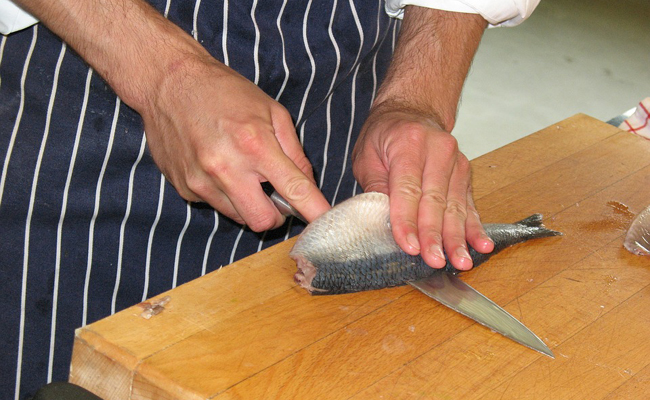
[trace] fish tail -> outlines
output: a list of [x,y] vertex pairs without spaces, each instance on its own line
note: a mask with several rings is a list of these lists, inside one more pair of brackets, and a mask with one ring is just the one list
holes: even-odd
[[536,213],[515,223],[515,225],[523,226],[534,229],[534,234],[531,238],[538,238],[554,236],[559,236],[564,235],[560,232],[556,231],[546,228],[543,223],[543,215],[539,213]]

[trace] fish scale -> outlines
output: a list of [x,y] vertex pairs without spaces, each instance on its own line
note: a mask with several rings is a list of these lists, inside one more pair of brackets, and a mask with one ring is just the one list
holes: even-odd
[[[307,226],[296,242],[289,255],[297,262],[298,270],[293,279],[314,295],[337,294],[356,292],[403,285],[411,281],[427,278],[441,271],[428,266],[420,256],[411,256],[402,251],[393,238],[389,222],[389,203],[387,195],[373,192],[360,194],[339,204]],[[561,233],[543,227],[541,214],[535,214],[514,224],[484,224],[485,231],[495,244],[494,251],[485,255],[468,246],[474,266],[478,266],[500,251],[515,244],[536,238],[561,235]],[[447,259],[446,271],[458,272]]]
[[418,279],[430,275],[431,268],[425,264],[421,258],[404,254],[378,256],[365,259],[352,260],[346,263],[321,263],[318,268],[319,272],[315,276],[311,284],[316,289],[320,289],[328,291],[315,290],[312,294],[337,294],[377,289],[402,285],[407,281]]

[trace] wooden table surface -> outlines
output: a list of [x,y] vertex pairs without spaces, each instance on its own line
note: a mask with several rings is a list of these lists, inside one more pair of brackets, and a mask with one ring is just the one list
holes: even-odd
[[650,258],[632,255],[621,246],[632,216],[650,204],[650,142],[584,115],[577,115],[472,161],[475,199],[484,222],[512,222],[537,212],[545,214],[547,227],[564,232],[565,236],[532,241],[506,250],[461,278],[516,316],[548,344],[557,357],[553,360],[514,342],[454,312],[408,286],[347,295],[312,297],[292,282],[296,264],[287,256],[294,240],[287,241],[154,298],[151,302],[170,296],[163,311],[147,320],[143,317],[144,303],[77,330],[70,379],[107,399],[572,399],[641,399],[650,394]]

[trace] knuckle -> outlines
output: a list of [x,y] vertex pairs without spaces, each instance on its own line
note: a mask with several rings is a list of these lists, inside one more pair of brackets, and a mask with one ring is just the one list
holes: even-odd
[[420,123],[414,122],[405,122],[402,127],[402,131],[405,138],[408,142],[415,145],[423,142],[427,134],[426,130]]
[[270,212],[266,212],[268,213],[263,213],[259,214],[251,219],[247,224],[250,229],[256,232],[262,232],[271,229],[275,227],[276,223],[275,215]]
[[292,125],[293,121],[291,115],[287,109],[279,103],[275,102],[274,102],[272,106],[272,111],[274,115],[274,118],[283,123],[291,123]]
[[237,130],[236,134],[240,149],[244,154],[261,154],[266,150],[267,146],[264,139],[266,136],[265,129],[252,124],[246,124]]
[[427,231],[427,235],[432,244],[442,245],[443,241],[443,239],[441,233],[437,230],[431,229]]
[[309,176],[314,174],[313,173],[313,169],[311,164],[309,160],[305,154],[303,153],[302,153],[296,157],[294,161],[294,164],[304,173]]
[[361,185],[365,192],[383,192],[383,188],[387,187],[386,186],[385,182],[382,180],[374,179],[376,180],[368,179],[362,184]]
[[424,200],[431,205],[437,207],[445,209],[447,208],[448,204],[446,196],[438,190],[432,189],[426,191],[423,195]]
[[451,135],[446,134],[441,136],[440,141],[438,145],[440,149],[446,153],[446,154],[451,155],[458,153],[459,149],[457,139]]
[[232,171],[232,166],[228,163],[223,161],[218,158],[210,157],[201,157],[197,160],[202,171],[212,177],[223,177],[231,175]]
[[446,212],[455,216],[460,217],[464,221],[467,217],[467,212],[465,204],[460,203],[462,202],[451,200],[446,203],[448,204],[447,205]]
[[201,200],[200,196],[199,196],[192,191],[187,189],[181,188],[180,188],[176,190],[181,197],[181,198],[189,202],[194,202],[201,201]]
[[184,193],[181,193],[181,195],[184,199],[192,201],[193,198],[194,200],[197,196],[202,199],[206,198],[209,186],[205,180],[201,178],[194,174],[185,176],[185,185],[187,188],[188,192]]
[[303,176],[297,176],[289,179],[286,183],[284,189],[285,199],[291,203],[294,202],[300,202],[306,199],[310,195],[311,182]]
[[404,143],[408,143],[409,147],[418,149],[429,144],[435,146],[436,152],[442,156],[448,158],[455,157],[459,151],[458,140],[452,135],[447,133],[439,132],[433,134],[429,128],[416,121],[406,122],[401,126],[401,131],[404,139]]
[[194,202],[201,201],[202,199],[190,186],[187,180],[183,176],[179,176],[171,171],[161,169],[161,171],[165,177],[165,178],[174,188],[181,198],[187,201]]
[[405,199],[414,201],[418,201],[422,198],[423,194],[420,184],[413,179],[404,179],[400,184],[397,190],[399,196]]

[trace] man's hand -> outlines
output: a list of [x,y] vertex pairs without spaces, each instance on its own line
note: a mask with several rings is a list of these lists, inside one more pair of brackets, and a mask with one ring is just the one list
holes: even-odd
[[165,175],[186,200],[207,202],[220,212],[258,232],[281,225],[284,219],[263,191],[259,183],[267,181],[299,212],[310,221],[329,209],[329,204],[315,184],[311,166],[305,155],[288,112],[251,82],[215,59],[196,41],[142,0],[104,0],[100,2],[80,2],[76,0],[18,0],[20,4],[38,18],[70,45],[107,81],[124,102],[136,110],[143,117],[148,144],[154,159]]
[[280,226],[285,220],[262,190],[260,183],[268,180],[278,192],[308,219],[312,220],[328,209],[329,205],[317,187],[313,178],[312,168],[303,151],[290,116],[284,107],[268,96],[251,82],[222,64],[212,60],[200,60],[189,63],[168,77],[145,112],[140,112],[144,119],[149,147],[157,164],[186,200],[208,202],[222,213],[256,231],[260,231]]
[[393,61],[353,152],[353,169],[357,179],[365,191],[381,191],[390,196],[390,217],[394,237],[403,250],[412,255],[421,254],[427,264],[438,269],[445,265],[444,250],[452,264],[458,269],[467,270],[473,266],[467,247],[467,242],[480,253],[493,251],[493,243],[484,231],[472,199],[469,161],[459,150],[455,139],[450,133],[454,123],[458,101],[464,80],[486,24],[479,15],[452,13],[409,6],[406,11],[400,36]]
[[473,266],[467,247],[467,242],[479,252],[491,252],[494,246],[484,232],[472,198],[470,178],[470,166],[466,157],[458,151],[456,140],[427,117],[403,111],[375,111],[368,120],[358,141],[353,155],[355,175],[366,191],[376,191],[390,194],[391,223],[394,237],[402,249],[412,255],[421,254],[427,264],[435,268],[443,268],[446,264],[443,246],[453,265],[458,269],[467,270]]

